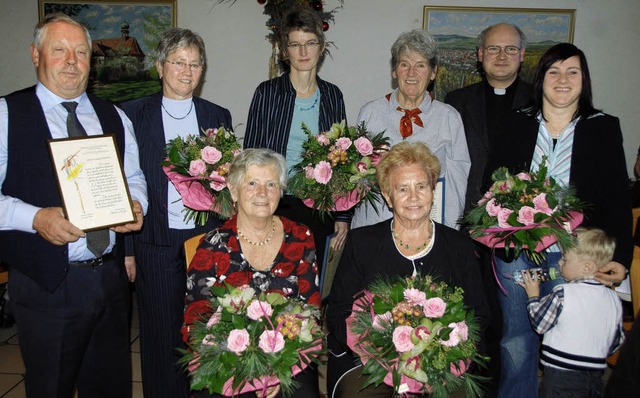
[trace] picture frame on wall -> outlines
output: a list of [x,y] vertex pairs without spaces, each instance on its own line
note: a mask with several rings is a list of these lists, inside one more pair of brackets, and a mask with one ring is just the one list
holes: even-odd
[[482,7],[424,6],[423,15],[423,28],[438,41],[438,70],[434,94],[436,99],[443,100],[448,92],[477,82],[482,79],[480,66],[477,60],[477,37],[484,28],[502,22],[511,23],[521,28],[527,38],[525,57],[519,72],[523,79],[531,82],[539,59],[544,52],[553,45],[563,42],[573,43],[575,23],[575,9],[509,8]]
[[107,100],[117,103],[151,94],[162,89],[155,63],[155,49],[163,31],[176,26],[177,16],[176,0],[70,0],[58,1],[38,0],[39,17],[41,21],[48,13],[59,12],[67,14],[87,26],[92,39],[91,71],[87,91]]

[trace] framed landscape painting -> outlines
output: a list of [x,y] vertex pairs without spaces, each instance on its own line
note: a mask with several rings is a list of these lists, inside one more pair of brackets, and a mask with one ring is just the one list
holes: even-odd
[[573,42],[575,19],[575,9],[498,8],[477,7],[424,6],[423,29],[436,38],[439,45],[439,63],[434,95],[441,101],[449,91],[480,81],[481,77],[477,60],[477,36],[485,27],[502,22],[511,23],[521,28],[527,37],[525,57],[520,73],[525,80],[531,81],[540,56],[550,47],[560,42]]
[[89,0],[79,1],[73,0],[55,1],[39,0],[39,19],[52,12],[62,12],[85,24],[88,28],[92,39],[91,72],[87,91],[116,103],[144,96],[159,91],[161,87],[155,64],[155,50],[161,33],[167,29],[176,26],[176,0],[113,0],[103,1]]

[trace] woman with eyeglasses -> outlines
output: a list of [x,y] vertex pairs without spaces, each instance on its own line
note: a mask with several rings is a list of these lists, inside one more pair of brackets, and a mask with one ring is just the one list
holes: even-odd
[[188,398],[188,386],[186,374],[177,363],[180,356],[176,348],[184,347],[180,331],[182,325],[186,284],[186,267],[182,243],[189,238],[216,228],[220,224],[215,217],[210,217],[206,225],[198,226],[192,221],[184,221],[184,206],[179,194],[162,170],[161,163],[166,157],[165,146],[171,139],[201,134],[202,129],[223,127],[232,129],[232,119],[228,110],[203,99],[194,97],[193,92],[200,84],[206,62],[205,46],[201,37],[190,30],[175,28],[164,32],[161,36],[157,49],[156,67],[162,83],[162,91],[152,95],[124,103],[121,107],[132,121],[140,151],[140,164],[147,180],[149,201],[149,209],[144,221],[146,226],[141,232],[132,236],[126,247],[125,265],[133,271],[135,282],[139,316],[142,377],[144,396],[156,398]]
[[[268,148],[285,156],[288,170],[301,160],[302,144],[307,138],[302,129],[303,122],[314,135],[329,130],[332,124],[346,119],[345,106],[342,93],[338,87],[317,77],[317,72],[326,50],[326,43],[321,17],[307,5],[294,8],[283,17],[279,32],[280,57],[287,72],[278,77],[261,83],[257,88],[250,106],[244,141],[244,148]],[[336,237],[333,241],[333,247],[338,250],[342,249],[346,236],[350,219],[350,212],[335,212],[333,220],[327,217],[321,219],[318,213],[307,207],[298,199],[285,193],[276,213],[306,225],[313,231],[319,264],[323,264],[326,237],[336,231]]]

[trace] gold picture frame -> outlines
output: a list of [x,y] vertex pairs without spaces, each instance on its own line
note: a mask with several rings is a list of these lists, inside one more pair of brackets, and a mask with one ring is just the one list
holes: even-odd
[[424,6],[423,15],[423,28],[438,40],[439,48],[438,53],[439,63],[434,95],[438,99],[442,100],[449,91],[480,81],[481,77],[477,60],[477,36],[485,27],[502,22],[512,23],[522,29],[527,37],[525,59],[521,66],[520,75],[526,80],[531,81],[539,58],[549,47],[561,42],[573,42],[575,23],[575,9],[509,8],[475,7]]

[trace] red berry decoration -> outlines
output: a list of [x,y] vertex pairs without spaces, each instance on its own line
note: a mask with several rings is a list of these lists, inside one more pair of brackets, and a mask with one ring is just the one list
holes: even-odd
[[323,31],[327,31],[329,29],[329,25],[328,22],[324,21],[323,21],[322,25],[323,29]]
[[323,9],[323,5],[321,1],[317,1],[313,3],[313,7],[315,11],[322,11]]
[[261,5],[264,5],[265,4],[267,0],[257,0],[257,3]]

